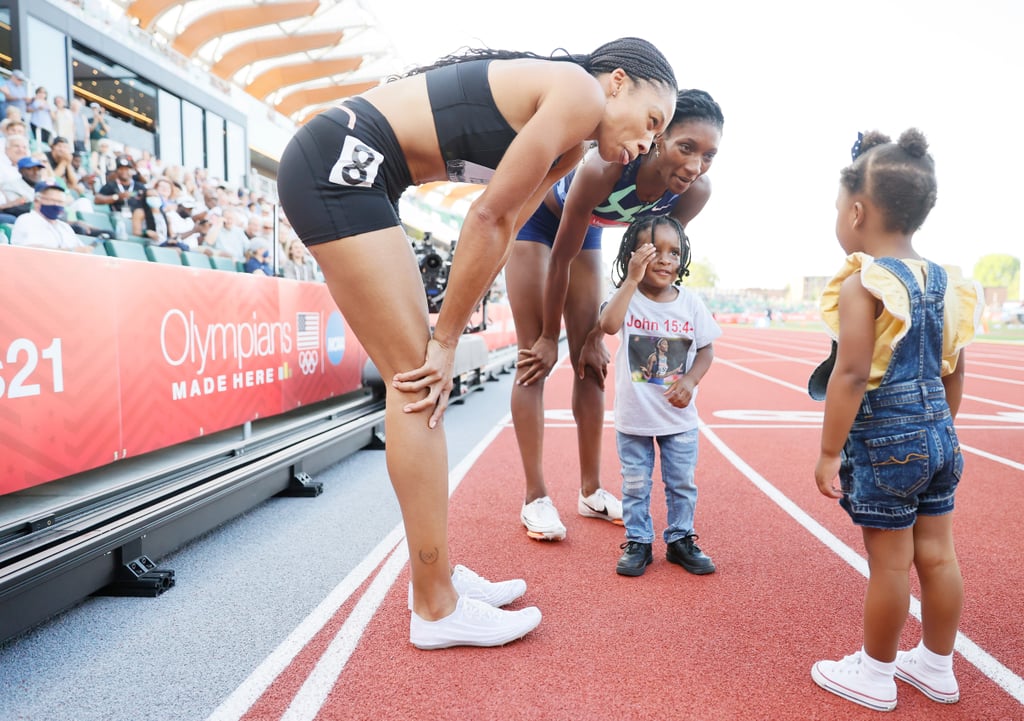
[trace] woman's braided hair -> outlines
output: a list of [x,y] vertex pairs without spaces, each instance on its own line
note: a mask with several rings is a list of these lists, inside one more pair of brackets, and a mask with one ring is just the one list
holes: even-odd
[[405,76],[418,74],[437,68],[478,59],[516,59],[527,58],[571,62],[579,65],[593,75],[608,73],[620,67],[634,80],[643,80],[656,84],[676,88],[677,82],[671,65],[663,54],[651,43],[640,38],[624,37],[604,44],[589,54],[571,54],[560,48],[547,57],[531,52],[502,50],[482,48],[467,48],[463,52],[443,57],[431,65],[416,68],[406,73]]
[[929,153],[927,140],[919,130],[911,128],[903,132],[894,144],[887,135],[877,131],[865,132],[854,147],[854,162],[841,171],[840,183],[849,193],[864,193],[883,211],[887,230],[911,234],[921,227],[936,202],[937,188],[934,161]]
[[697,89],[685,89],[678,93],[674,114],[669,124],[669,128],[679,124],[693,120],[701,120],[713,125],[721,131],[724,125],[724,116],[718,103],[705,91]]
[[679,238],[679,245],[680,263],[675,284],[680,284],[685,276],[689,276],[689,267],[691,260],[691,253],[689,239],[679,221],[668,215],[658,215],[639,219],[632,222],[624,233],[619,248],[618,253],[612,266],[612,279],[615,287],[620,287],[627,276],[630,259],[638,244],[638,237],[640,233],[649,230],[653,241],[656,228],[660,225],[669,225]]

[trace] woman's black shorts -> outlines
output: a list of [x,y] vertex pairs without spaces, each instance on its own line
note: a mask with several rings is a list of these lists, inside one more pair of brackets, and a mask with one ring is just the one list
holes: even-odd
[[400,225],[397,208],[398,198],[411,184],[411,177],[402,151],[387,120],[365,98],[353,97],[313,118],[297,132],[287,145],[281,158],[278,176],[278,194],[285,216],[306,246]]

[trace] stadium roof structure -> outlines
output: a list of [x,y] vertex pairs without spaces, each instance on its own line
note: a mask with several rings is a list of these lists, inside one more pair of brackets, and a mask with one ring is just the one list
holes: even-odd
[[341,97],[357,94],[377,85],[396,70],[394,46],[380,29],[378,21],[362,0],[116,0],[132,23],[172,51],[181,54],[219,78],[234,85],[300,124]]

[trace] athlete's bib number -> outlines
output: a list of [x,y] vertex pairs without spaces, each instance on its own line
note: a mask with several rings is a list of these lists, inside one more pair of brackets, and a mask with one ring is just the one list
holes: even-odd
[[384,159],[382,154],[354,137],[350,136],[346,139],[338,159],[330,172],[329,180],[334,183],[347,186],[372,186],[379,168]]

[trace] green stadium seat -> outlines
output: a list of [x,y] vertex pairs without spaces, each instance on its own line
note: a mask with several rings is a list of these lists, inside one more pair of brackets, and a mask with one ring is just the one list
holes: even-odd
[[80,221],[99,230],[113,234],[116,230],[112,221],[112,216],[108,213],[103,213],[92,211],[85,211],[79,210],[77,213]]
[[149,261],[146,252],[146,248],[136,242],[108,239],[104,243],[109,256],[118,258],[145,261]]
[[213,269],[210,257],[198,251],[186,251],[181,254],[182,265],[205,269]]
[[93,254],[96,255],[106,257],[108,256],[107,250],[105,244],[102,242],[97,242],[93,247]]
[[233,272],[237,272],[236,261],[231,258],[220,256],[211,256],[210,258],[212,266],[216,269]]
[[179,253],[175,248],[156,246],[146,246],[144,249],[146,255],[150,261],[174,265],[182,265],[182,261]]
[[9,243],[12,234],[13,228],[13,224],[4,223],[0,223],[0,233],[2,233],[4,240],[3,242]]

